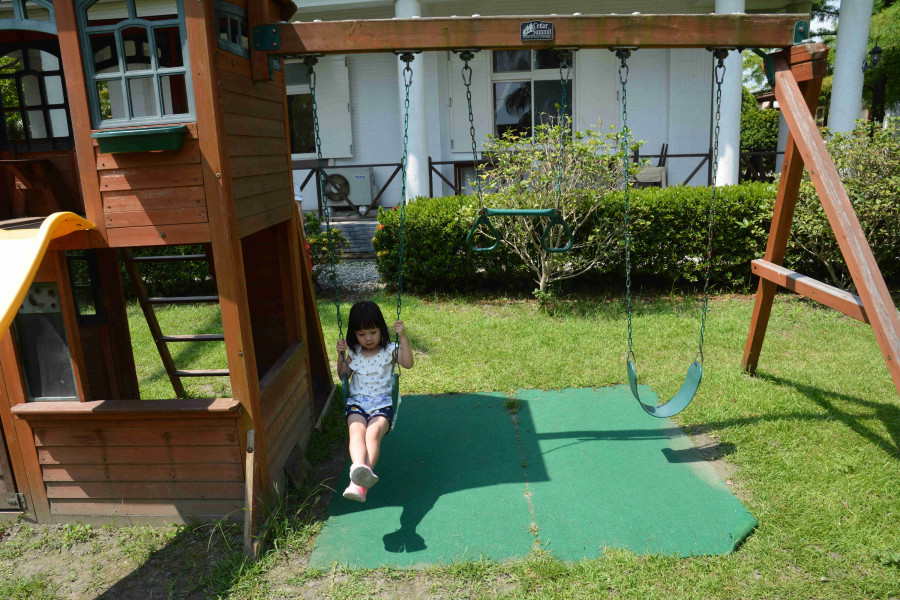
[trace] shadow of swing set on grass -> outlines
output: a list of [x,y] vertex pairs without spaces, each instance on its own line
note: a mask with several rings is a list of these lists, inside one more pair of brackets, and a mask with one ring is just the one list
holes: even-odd
[[[685,433],[669,420],[648,418],[634,401],[627,386],[593,389],[525,390],[515,393],[516,403],[500,393],[405,397],[397,428],[385,440],[378,468],[380,483],[370,490],[365,504],[352,503],[335,494],[308,566],[327,568],[335,562],[357,568],[418,567],[484,558],[496,560],[525,556],[537,545],[563,560],[599,557],[606,548],[626,548],[635,552],[675,555],[729,554],[758,524],[703,458]],[[347,486],[349,472],[345,469],[336,489]],[[651,389],[641,385],[642,396],[653,397]]]

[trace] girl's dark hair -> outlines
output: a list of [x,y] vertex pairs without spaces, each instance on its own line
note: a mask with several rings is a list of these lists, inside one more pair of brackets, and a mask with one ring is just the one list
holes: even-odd
[[378,305],[371,301],[361,301],[354,304],[350,310],[348,319],[346,340],[349,348],[355,352],[359,349],[360,345],[356,337],[356,332],[365,329],[378,328],[382,334],[378,345],[385,349],[390,341],[390,337],[386,323],[382,313]]

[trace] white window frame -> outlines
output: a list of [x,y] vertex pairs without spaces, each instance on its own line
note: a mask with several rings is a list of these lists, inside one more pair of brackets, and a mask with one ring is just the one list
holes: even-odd
[[[498,136],[496,113],[495,83],[528,81],[532,86],[531,104],[531,124],[532,136],[536,125],[537,113],[534,106],[534,90],[533,85],[535,81],[560,81],[559,68],[547,69],[534,69],[534,53],[537,49],[531,49],[532,54],[529,62],[531,69],[527,71],[494,72],[493,50],[489,59],[490,81],[491,123],[493,135]],[[567,99],[567,103],[571,108],[572,121],[576,123],[576,113],[577,107],[575,101],[576,88],[575,79],[577,60],[573,52],[572,66],[569,75],[569,79],[571,86],[571,93]]]
[[[317,81],[317,106],[323,159],[336,158],[352,158],[353,153],[348,66],[346,56],[326,56],[320,58],[315,66]],[[287,84],[288,64],[302,64],[302,59],[285,59],[285,88],[287,97],[299,95],[312,95],[309,84]],[[291,153],[291,160],[298,161],[316,159],[318,154],[314,151],[309,153]],[[337,122],[342,118],[347,120],[345,124]],[[337,65],[337,72],[333,70],[333,65]],[[326,66],[328,60],[333,64]],[[338,100],[334,100],[335,94]]]
[[[288,85],[287,80],[288,64],[303,64],[302,59],[288,59],[286,58],[284,62],[285,83],[286,95],[288,103],[290,102],[290,97],[298,95],[311,95],[311,89],[309,84],[300,84]],[[310,153],[291,153],[292,160],[304,160],[317,158],[317,152]],[[288,111],[288,118],[290,118],[290,111]]]
[[[186,23],[183,0],[174,0],[177,15],[165,20],[154,21],[137,18],[137,3],[143,0],[124,0],[128,17],[113,24],[88,26],[88,10],[102,0],[77,0],[76,7],[86,81],[90,103],[92,123],[96,129],[111,129],[134,126],[157,124],[192,122],[196,120],[189,51],[186,34]],[[141,28],[146,30],[152,63],[148,69],[129,71],[125,66],[126,56],[122,32],[130,28]],[[178,26],[182,63],[181,67],[159,67],[155,55],[156,44],[154,29]],[[118,72],[96,73],[91,41],[91,34],[107,34],[114,37],[119,65]],[[131,80],[149,79],[152,85],[157,114],[148,116],[134,116],[128,86]],[[165,115],[165,94],[163,88],[162,78],[170,75],[183,76],[188,112]],[[119,87],[126,116],[107,119],[102,119],[101,104],[96,84],[103,81]]]

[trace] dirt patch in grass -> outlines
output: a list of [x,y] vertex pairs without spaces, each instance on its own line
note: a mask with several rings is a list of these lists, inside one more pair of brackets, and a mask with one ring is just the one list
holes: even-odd
[[736,450],[732,444],[722,443],[707,431],[706,427],[699,425],[687,426],[682,430],[689,436],[697,450],[706,462],[712,467],[715,472],[726,484],[732,493],[743,503],[749,501],[748,492],[740,484],[735,477],[739,468],[726,458]]

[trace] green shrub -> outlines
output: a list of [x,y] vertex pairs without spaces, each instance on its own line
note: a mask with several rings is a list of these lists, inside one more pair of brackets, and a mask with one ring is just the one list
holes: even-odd
[[[673,186],[665,189],[651,188],[631,191],[632,235],[632,277],[670,287],[703,283],[707,263],[706,255],[709,232],[708,207],[710,187]],[[750,283],[750,261],[763,255],[775,193],[772,184],[749,183],[740,185],[716,188],[711,269],[711,286],[720,290],[742,289]]]
[[[403,278],[404,289],[417,292],[436,291],[441,292],[470,291],[488,286],[511,289],[521,286],[527,274],[520,262],[513,259],[509,249],[501,248],[494,252],[478,253],[471,251],[465,243],[466,236],[477,215],[478,202],[474,196],[449,196],[433,198],[418,198],[405,209]],[[399,250],[400,210],[379,208],[378,219],[380,223],[373,240],[377,269],[383,281],[390,283],[396,282]]]
[[[495,252],[475,253],[467,248],[465,238],[477,214],[477,200],[472,196],[417,199],[407,207],[405,229],[404,288],[411,291],[469,291],[477,289],[498,289],[508,292],[530,292],[535,284],[519,258],[503,246]],[[705,255],[708,232],[707,205],[710,188],[677,186],[664,189],[652,188],[631,190],[633,277],[649,285],[690,286],[702,282],[705,272]],[[750,284],[750,261],[761,256],[764,249],[775,192],[772,184],[751,183],[717,189],[711,277],[715,288],[721,290],[744,289]],[[373,241],[379,273],[387,281],[396,281],[399,210],[380,210],[379,215],[380,226]],[[624,194],[618,192],[608,195],[585,196],[584,201],[595,201],[594,228],[619,228],[624,221]],[[594,280],[608,281],[617,286],[624,284],[624,238],[620,235],[611,251],[615,259],[601,264],[586,276]],[[486,196],[485,204],[491,207],[492,197]]]
[[[331,265],[331,260],[328,241],[328,232],[322,230],[322,223],[315,212],[304,213],[304,231],[310,247],[310,255],[312,263],[312,277],[315,284],[319,285],[319,278],[324,270]],[[331,228],[331,244],[334,255],[333,259],[335,264],[342,263],[343,255],[349,247],[349,242],[339,229]]]
[[[510,130],[499,137],[489,136],[484,148],[491,164],[479,175],[490,191],[490,206],[505,209],[555,209],[570,230],[571,238],[560,225],[547,230],[550,217],[496,217],[492,222],[503,246],[518,256],[542,294],[548,293],[550,284],[577,278],[591,271],[602,269],[616,259],[617,240],[622,236],[621,219],[604,219],[597,198],[606,197],[623,186],[621,138],[608,129],[605,133],[599,125],[570,134],[570,123],[563,117],[534,127],[533,135],[523,137]],[[569,245],[571,250],[563,253],[547,251],[545,247],[560,248]],[[640,165],[630,164],[634,172]]]
[[[774,152],[777,148],[779,113],[778,109],[759,109],[756,98],[744,87],[741,116],[740,146],[743,151]],[[775,155],[770,156],[752,156],[750,159],[757,171],[764,175],[775,172]]]

